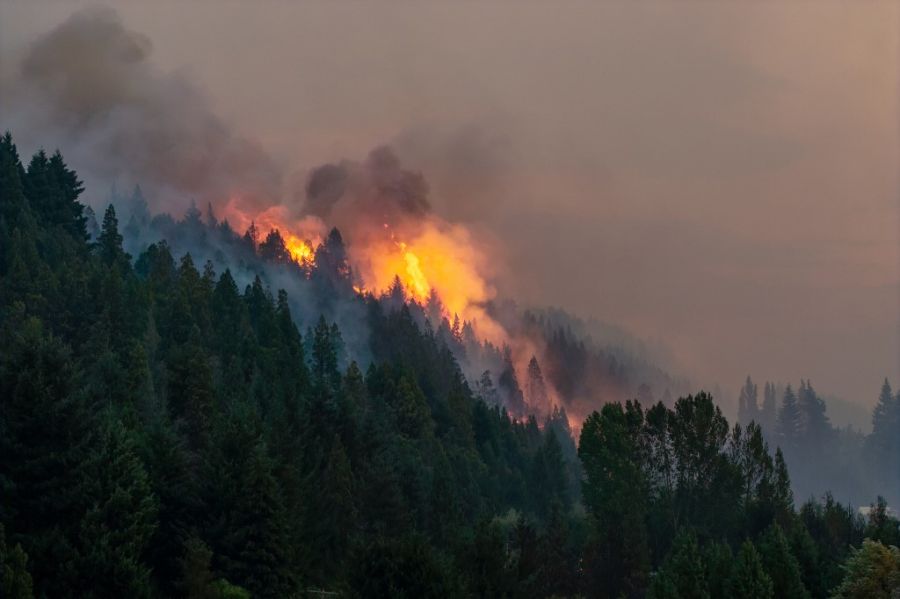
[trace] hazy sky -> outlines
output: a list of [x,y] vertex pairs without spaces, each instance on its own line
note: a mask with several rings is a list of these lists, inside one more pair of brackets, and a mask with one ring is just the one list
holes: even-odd
[[[374,145],[393,142],[404,162],[422,170],[432,186],[432,200],[444,214],[491,232],[506,248],[499,288],[522,301],[553,304],[620,325],[669,346],[695,381],[735,389],[744,376],[787,382],[809,377],[819,390],[871,405],[885,376],[900,384],[900,124],[900,4],[893,2],[815,2],[514,3],[469,2],[430,4],[260,2],[113,3],[127,27],[146,34],[153,45],[151,60],[164,72],[177,71],[203,89],[219,115],[298,171],[343,157],[362,158]],[[79,2],[0,2],[0,48],[4,71],[13,68],[19,50],[72,14]]]

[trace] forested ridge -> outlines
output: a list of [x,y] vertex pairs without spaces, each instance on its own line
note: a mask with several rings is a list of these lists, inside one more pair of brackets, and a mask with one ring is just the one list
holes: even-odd
[[[128,255],[113,206],[90,235],[80,181],[59,154],[36,153],[25,166],[9,134],[0,141],[0,596],[6,597],[411,597],[891,597],[900,591],[900,527],[882,500],[865,517],[830,496],[795,502],[785,459],[755,422],[730,425],[709,394],[701,392],[666,403],[608,403],[585,419],[575,444],[565,412],[556,409],[540,417],[514,418],[491,397],[491,378],[472,389],[451,346],[463,340],[458,325],[434,327],[399,297],[356,297],[354,305],[366,330],[366,365],[356,362],[345,339],[361,337],[334,324],[334,298],[349,292],[340,235],[335,230],[317,251],[316,302],[305,302],[303,316],[285,291],[271,288],[258,275],[242,289],[231,270],[172,251],[166,242],[151,243],[136,256]],[[268,246],[249,244],[245,270],[262,254],[280,261],[277,238],[268,236]],[[888,388],[882,411],[895,419],[900,402]],[[876,455],[891,460],[891,445]]]

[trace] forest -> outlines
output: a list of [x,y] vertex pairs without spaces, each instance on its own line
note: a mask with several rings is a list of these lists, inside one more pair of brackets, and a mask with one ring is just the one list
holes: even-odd
[[[543,365],[548,380],[572,398],[588,389],[634,395],[597,405],[573,428],[565,404],[526,415],[516,399],[539,392],[545,374],[536,360],[522,383],[505,366],[503,349],[469,340],[463,323],[439,320],[396,288],[383,296],[353,292],[341,234],[335,229],[318,248],[312,270],[292,262],[278,231],[240,234],[193,209],[183,221],[156,220],[163,239],[145,240],[151,218],[120,223],[112,204],[99,220],[79,201],[84,185],[59,153],[38,152],[25,164],[8,132],[0,148],[0,597],[183,597],[187,598],[376,597],[896,598],[900,592],[900,522],[891,508],[900,497],[900,398],[885,380],[868,436],[837,429],[827,419],[825,404],[806,380],[795,390],[765,383],[762,401],[749,377],[741,394],[738,423],[729,423],[709,392],[684,392],[682,381],[637,360],[624,363],[573,338],[551,318],[532,314],[522,326],[545,330],[557,349]],[[843,461],[878,483],[864,513],[806,479],[816,464]],[[648,377],[671,391],[658,401],[636,391]],[[486,361],[497,363],[496,370],[472,371]]]

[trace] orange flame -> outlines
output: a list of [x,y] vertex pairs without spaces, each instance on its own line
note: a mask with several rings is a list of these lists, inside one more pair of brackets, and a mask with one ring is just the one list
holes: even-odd
[[386,292],[393,285],[395,278],[399,279],[408,297],[423,305],[427,303],[433,291],[439,298],[449,319],[456,315],[473,325],[480,337],[496,342],[502,341],[505,337],[500,326],[487,315],[483,306],[494,297],[495,291],[482,273],[487,272],[489,264],[466,228],[430,219],[418,222],[405,233],[406,240],[400,241],[388,225],[383,226],[388,234],[362,245],[350,245],[351,259],[365,289],[378,293]]
[[[422,305],[426,305],[433,292],[444,308],[443,315],[452,321],[455,315],[471,324],[480,338],[499,344],[507,340],[505,332],[485,311],[485,304],[495,296],[495,291],[488,281],[491,266],[485,254],[464,226],[450,224],[434,217],[405,223],[397,231],[386,223],[375,232],[361,228],[360,235],[348,240],[347,250],[356,278],[354,289],[359,293],[370,292],[377,295],[389,291],[396,277],[400,281],[408,298]],[[238,200],[233,198],[220,210],[236,231],[243,232],[254,222],[262,238],[273,228],[280,232],[293,259],[303,265],[313,265],[316,247],[324,239],[325,225],[315,217],[293,218],[285,206],[279,205],[272,206],[252,216],[238,207]]]
[[252,216],[240,209],[236,198],[232,198],[222,209],[223,214],[235,231],[241,233],[247,230],[251,224],[255,224],[261,236],[265,236],[270,230],[278,230],[284,240],[286,247],[295,261],[304,265],[312,264],[316,245],[322,240],[323,225],[315,219],[297,219],[290,216],[286,207],[281,205],[274,205]]

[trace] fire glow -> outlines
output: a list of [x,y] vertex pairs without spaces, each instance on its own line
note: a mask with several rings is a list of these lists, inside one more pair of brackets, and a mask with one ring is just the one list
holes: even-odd
[[407,227],[402,241],[389,225],[383,225],[383,234],[379,237],[369,236],[369,242],[362,244],[351,243],[349,249],[352,263],[365,289],[377,294],[388,291],[398,278],[408,298],[422,305],[429,303],[433,294],[442,303],[444,315],[452,320],[456,316],[471,324],[480,338],[499,344],[507,339],[504,330],[486,313],[485,305],[495,297],[496,292],[484,273],[489,272],[489,262],[466,228],[431,219],[416,222],[415,227]]
[[[499,344],[506,341],[506,332],[486,312],[485,305],[495,297],[495,289],[488,281],[490,265],[485,254],[464,226],[450,224],[433,216],[401,224],[397,229],[385,223],[378,227],[353,227],[345,241],[351,268],[354,276],[353,287],[360,294],[370,293],[378,296],[389,292],[398,279],[408,300],[425,306],[436,298],[442,307],[442,315],[452,321],[457,315],[463,322],[469,322],[480,338]],[[221,211],[235,230],[245,232],[253,223],[262,239],[272,230],[278,230],[295,262],[310,268],[315,267],[315,250],[325,237],[328,227],[317,217],[293,218],[283,205],[275,205],[251,216],[239,208],[239,202],[232,198]]]
[[314,260],[315,247],[323,240],[323,225],[316,219],[307,218],[301,219],[291,218],[286,208],[280,205],[274,205],[262,211],[251,217],[238,208],[239,201],[233,197],[224,207],[223,214],[233,228],[237,231],[247,231],[251,225],[255,225],[261,235],[265,236],[270,230],[276,230],[280,233],[291,256],[299,264],[308,266],[312,264]]

